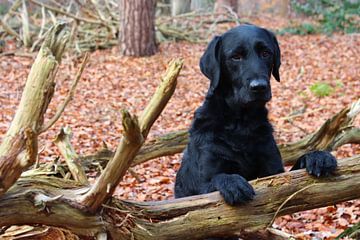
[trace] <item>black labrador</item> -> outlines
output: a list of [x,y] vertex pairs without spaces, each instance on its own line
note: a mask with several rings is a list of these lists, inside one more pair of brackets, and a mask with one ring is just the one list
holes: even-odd
[[[219,191],[227,203],[232,205],[246,202],[254,198],[255,193],[248,181],[254,179],[284,172],[281,156],[273,136],[273,129],[267,118],[267,110],[265,104],[272,98],[270,83],[271,73],[277,81],[279,81],[280,53],[278,42],[274,34],[265,29],[252,25],[240,25],[213,39],[209,44],[200,61],[200,67],[203,74],[210,79],[210,87],[203,105],[196,110],[190,133],[190,140],[183,157],[181,165],[176,177],[175,194],[176,198]],[[297,162],[292,169],[306,168],[309,173],[316,176],[328,175],[336,169],[337,165],[336,159],[328,152],[322,151],[315,151],[304,155]]]

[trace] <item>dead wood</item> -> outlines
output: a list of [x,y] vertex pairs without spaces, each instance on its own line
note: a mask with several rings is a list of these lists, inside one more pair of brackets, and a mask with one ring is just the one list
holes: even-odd
[[64,158],[67,166],[68,166],[69,170],[71,173],[74,180],[84,185],[88,185],[88,181],[84,170],[82,167],[81,163],[77,154],[72,146],[70,142],[71,136],[72,134],[70,129],[68,128],[62,128],[60,132],[55,139],[54,142],[58,148],[60,152]]
[[29,74],[22,96],[20,103],[14,118],[0,146],[0,196],[17,180],[22,171],[34,163],[37,156],[37,137],[39,129],[43,126],[44,115],[53,95],[55,84],[55,77],[59,63],[68,39],[68,34],[64,30],[65,24],[59,24],[54,26],[47,36],[33,65]]
[[152,98],[137,121],[137,118],[124,111],[122,120],[124,131],[123,137],[120,142],[115,153],[95,184],[88,193],[81,197],[80,201],[84,205],[91,211],[96,211],[107,199],[111,197],[116,187],[122,179],[140,148],[144,142],[149,132],[151,127],[162,111],[171,97],[175,90],[178,76],[182,67],[183,61],[178,59],[171,62],[166,73]]
[[360,186],[360,155],[339,161],[339,166],[334,176],[323,178],[315,178],[309,175],[303,170],[294,171],[251,181],[256,193],[255,199],[247,204],[235,207],[225,204],[218,192],[180,199],[156,202],[144,202],[122,201],[115,199],[102,206],[101,211],[91,214],[87,213],[82,205],[74,200],[88,190],[76,182],[52,177],[32,177],[20,178],[12,188],[0,198],[0,226],[6,226],[16,224],[42,224],[67,228],[79,235],[92,236],[104,231],[110,233],[114,239],[145,239],[149,240],[176,239],[199,239],[213,235],[224,236],[241,236],[250,232],[266,228],[275,217],[300,211],[326,206],[353,199],[360,198],[360,194],[357,190]]
[[[316,150],[325,150],[332,151],[345,144],[352,143],[360,143],[360,129],[351,125],[360,110],[360,99],[352,105],[343,109],[326,121],[324,123],[320,128],[313,133],[296,142],[288,144],[279,144],[279,148],[285,165],[292,165],[299,157],[308,152]],[[149,141],[144,144],[135,158],[131,166],[133,166],[158,157],[171,155],[182,152],[185,148],[188,142],[188,134],[186,130],[170,133],[169,133]],[[111,150],[103,149],[95,154],[81,157],[83,164],[87,167],[89,167],[95,163],[99,163],[104,167],[107,163],[114,153]]]

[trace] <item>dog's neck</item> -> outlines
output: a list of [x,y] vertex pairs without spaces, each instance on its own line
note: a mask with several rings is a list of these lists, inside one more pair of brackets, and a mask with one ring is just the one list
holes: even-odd
[[219,117],[224,119],[240,121],[244,122],[251,121],[255,121],[257,120],[262,121],[267,120],[268,111],[265,105],[260,105],[244,106],[240,107],[235,110],[229,107],[221,96],[218,96],[218,93],[211,96],[207,96],[203,106],[209,114],[215,116],[213,117],[219,118]]

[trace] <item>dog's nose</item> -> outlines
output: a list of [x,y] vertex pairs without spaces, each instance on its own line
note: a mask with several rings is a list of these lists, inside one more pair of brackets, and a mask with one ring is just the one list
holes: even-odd
[[268,89],[268,82],[266,80],[262,79],[255,79],[250,82],[250,90],[255,93],[259,93],[264,92]]

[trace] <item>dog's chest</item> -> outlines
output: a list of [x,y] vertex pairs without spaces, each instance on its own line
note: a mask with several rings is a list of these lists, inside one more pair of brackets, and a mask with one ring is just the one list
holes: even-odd
[[255,128],[243,123],[234,121],[223,126],[215,137],[230,151],[237,155],[241,153],[247,152],[251,152],[254,148],[259,137],[260,127]]

